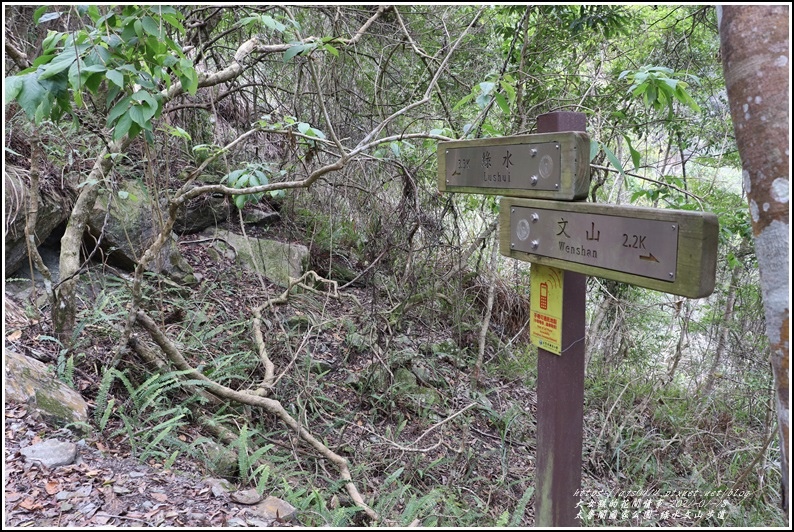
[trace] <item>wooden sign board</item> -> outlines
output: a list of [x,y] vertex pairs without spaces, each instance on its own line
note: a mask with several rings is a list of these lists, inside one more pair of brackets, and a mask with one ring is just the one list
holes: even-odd
[[456,192],[545,199],[570,200],[587,198],[590,182],[589,158],[590,142],[586,132],[559,132],[463,141],[443,142],[438,144],[439,188],[440,192]]
[[664,292],[695,298],[706,297],[714,291],[718,233],[718,222],[715,214],[689,211],[645,208],[578,202],[572,203],[502,198],[500,205],[500,250],[503,255],[522,260],[618,281]]

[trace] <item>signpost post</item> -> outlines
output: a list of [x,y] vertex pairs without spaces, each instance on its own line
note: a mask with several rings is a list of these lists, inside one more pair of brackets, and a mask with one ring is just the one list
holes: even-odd
[[[560,290],[561,322],[557,324],[560,341],[558,353],[549,349],[545,343],[538,348],[537,417],[537,445],[535,507],[535,526],[579,526],[577,516],[582,466],[583,419],[585,354],[585,317],[586,275],[552,267],[550,273],[562,279]],[[586,123],[585,114],[566,112],[538,116],[538,131],[585,131]],[[539,273],[533,263],[531,277]],[[530,331],[539,327],[531,322]],[[538,270],[546,270],[545,265]]]
[[530,338],[538,348],[537,455],[535,501],[535,526],[578,526],[577,510],[581,480],[583,424],[586,275],[603,277],[670,293],[696,298],[711,295],[715,282],[718,223],[714,214],[583,203],[589,189],[589,140],[585,132],[585,114],[572,112],[556,112],[538,116],[538,134],[494,139],[439,143],[439,187],[441,191],[503,195],[500,204],[500,250],[503,255],[533,263],[531,273]]

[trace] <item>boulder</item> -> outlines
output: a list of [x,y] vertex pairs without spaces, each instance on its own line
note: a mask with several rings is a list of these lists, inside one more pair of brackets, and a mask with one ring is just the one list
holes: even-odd
[[[162,218],[166,213],[157,209],[146,187],[139,181],[127,180],[120,183],[118,190],[111,193],[105,191],[99,195],[89,220],[89,231],[95,239],[101,238],[101,246],[109,263],[128,270],[134,269],[139,258],[154,241],[160,232]],[[195,282],[192,269],[182,256],[177,245],[176,235],[172,232],[169,238],[163,246],[158,257],[149,263],[147,270],[156,273],[163,273],[178,282],[189,284]],[[88,243],[90,248],[94,243]]]
[[[5,279],[12,276],[20,267],[27,263],[27,248],[25,238],[25,230],[28,189],[28,170],[16,166],[8,165],[4,170],[5,207],[4,272]],[[36,245],[40,245],[52,233],[54,229],[65,221],[69,215],[71,201],[68,196],[61,194],[54,186],[44,186],[40,192],[38,206],[37,221],[35,229]]]
[[256,272],[262,273],[265,277],[282,286],[287,287],[290,277],[295,278],[299,277],[304,273],[309,255],[308,248],[300,244],[286,243],[273,240],[242,236],[225,230],[216,229],[201,233],[209,238],[215,238],[226,243],[234,250],[237,262],[247,269]]
[[[186,202],[178,209],[173,231],[179,235],[196,233],[211,227],[215,227],[229,217],[230,205],[227,196],[215,194],[204,194]],[[199,186],[203,183],[198,183],[193,186]]]
[[39,412],[44,420],[61,427],[71,423],[85,423],[88,418],[88,405],[77,392],[58,380],[48,366],[38,361],[18,353],[7,347],[4,352],[6,378],[5,383],[5,390],[6,400],[29,404]]

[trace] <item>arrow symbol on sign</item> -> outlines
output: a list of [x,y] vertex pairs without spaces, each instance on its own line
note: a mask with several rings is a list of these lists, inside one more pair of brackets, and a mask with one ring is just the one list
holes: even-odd
[[653,262],[657,262],[658,263],[659,261],[650,251],[648,255],[641,255],[638,257],[642,260]]

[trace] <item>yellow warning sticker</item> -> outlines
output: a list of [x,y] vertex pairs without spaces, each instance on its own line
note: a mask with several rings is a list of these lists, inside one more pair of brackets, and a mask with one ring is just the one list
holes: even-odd
[[531,314],[530,337],[533,345],[560,356],[561,351],[563,280],[563,270],[538,264],[531,264],[531,279],[530,310]]

